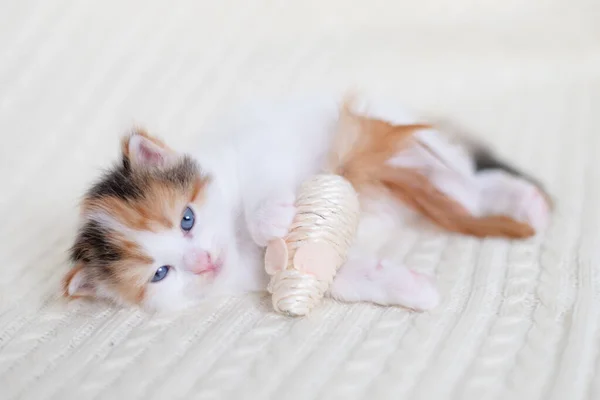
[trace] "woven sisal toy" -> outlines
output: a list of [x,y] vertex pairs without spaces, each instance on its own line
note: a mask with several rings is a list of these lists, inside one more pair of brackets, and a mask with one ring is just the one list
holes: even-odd
[[309,179],[301,186],[296,203],[297,213],[287,236],[283,239],[277,239],[269,243],[265,255],[265,267],[268,274],[272,276],[268,287],[275,310],[292,316],[304,316],[321,301],[332,282],[338,269],[345,261],[347,252],[355,236],[359,213],[358,197],[351,184],[342,176],[334,174],[321,174]]

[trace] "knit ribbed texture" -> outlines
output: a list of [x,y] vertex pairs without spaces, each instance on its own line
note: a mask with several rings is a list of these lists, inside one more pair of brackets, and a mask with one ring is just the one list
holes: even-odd
[[[0,251],[3,261],[0,277],[0,399],[346,399],[448,399],[575,400],[600,398],[600,117],[600,9],[597,1],[552,0],[541,2],[473,0],[382,1],[154,0],[1,0],[0,5],[0,211]],[[58,297],[59,282],[67,269],[66,252],[76,228],[77,202],[85,187],[118,153],[120,136],[136,123],[159,135],[176,149],[190,147],[210,116],[227,108],[233,100],[250,95],[283,95],[306,90],[339,91],[356,88],[374,96],[393,97],[429,115],[453,117],[496,146],[503,156],[542,179],[556,200],[556,214],[546,234],[527,241],[479,240],[446,234],[427,228],[401,233],[393,255],[417,269],[435,270],[443,299],[438,309],[422,314],[364,304],[348,305],[327,301],[304,319],[291,319],[271,312],[270,297],[253,295],[211,301],[181,315],[159,316],[80,301],[66,302]]]

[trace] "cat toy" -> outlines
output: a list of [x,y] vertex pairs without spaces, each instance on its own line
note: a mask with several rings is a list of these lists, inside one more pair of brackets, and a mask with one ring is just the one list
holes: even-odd
[[273,240],[268,243],[265,255],[265,270],[271,277],[267,288],[272,297],[272,303],[275,311],[292,316],[306,316],[313,308],[319,304],[330,287],[338,270],[346,260],[347,254],[356,234],[359,219],[360,207],[358,195],[347,176],[347,163],[358,142],[355,128],[356,120],[350,106],[353,98],[348,98],[341,107],[340,118],[324,170],[303,182],[299,190],[295,205],[297,212],[287,235],[283,238]]
[[268,290],[272,295],[273,308],[278,312],[293,316],[305,316],[319,303],[331,285],[339,267],[345,262],[347,253],[356,233],[359,214],[359,204],[358,197],[351,183],[342,176],[331,173],[323,173],[305,181],[301,186],[296,203],[297,213],[286,238],[273,240],[268,244],[265,255],[265,269],[271,277]]

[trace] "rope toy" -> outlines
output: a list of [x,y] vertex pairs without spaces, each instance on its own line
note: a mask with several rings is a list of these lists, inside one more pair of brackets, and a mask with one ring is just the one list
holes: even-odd
[[359,217],[359,203],[357,194],[351,184],[342,176],[331,173],[323,173],[305,181],[301,186],[296,203],[297,213],[286,238],[273,240],[268,244],[265,255],[265,270],[272,277],[267,289],[272,295],[273,308],[278,312],[293,316],[305,316],[318,304],[329,289],[340,266],[345,262],[347,253],[356,233]]

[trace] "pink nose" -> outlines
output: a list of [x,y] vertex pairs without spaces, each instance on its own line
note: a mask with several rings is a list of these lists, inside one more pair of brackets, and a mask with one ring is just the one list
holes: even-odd
[[184,261],[186,269],[191,272],[195,274],[201,274],[210,271],[214,270],[215,266],[209,253],[205,251],[199,251],[197,252],[190,252],[184,257]]

